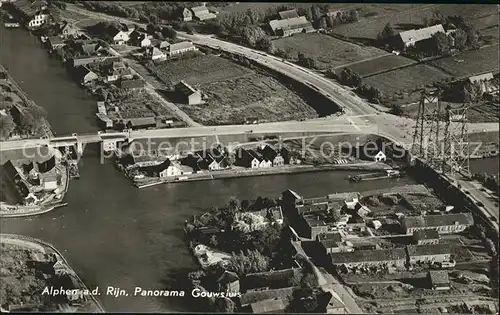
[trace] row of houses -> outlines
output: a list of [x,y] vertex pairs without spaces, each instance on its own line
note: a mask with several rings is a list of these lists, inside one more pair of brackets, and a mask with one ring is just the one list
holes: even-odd
[[19,16],[22,21],[28,28],[33,29],[38,28],[47,22],[50,18],[50,13],[47,7],[47,1],[39,0],[31,1],[33,0],[16,0],[8,3],[13,7],[15,11]]
[[247,168],[263,168],[281,166],[285,165],[290,163],[290,154],[288,150],[283,147],[277,150],[268,145],[261,145],[256,150],[252,149],[247,149],[240,147],[235,152],[236,156],[236,160],[235,165],[240,166]]

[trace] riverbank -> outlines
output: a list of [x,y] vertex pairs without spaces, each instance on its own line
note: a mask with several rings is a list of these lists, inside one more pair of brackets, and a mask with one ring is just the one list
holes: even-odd
[[[20,125],[21,121],[17,121],[13,116],[20,116],[16,119],[22,120],[22,116],[27,115],[32,115],[35,121],[30,132],[34,132],[36,136],[53,136],[49,122],[43,115],[43,108],[35,103],[10,74],[7,68],[0,64],[0,89],[2,92],[2,106],[0,110],[6,110],[1,115],[5,117],[10,117],[15,126],[10,132],[19,132]],[[14,137],[7,135],[5,140],[12,138],[22,138],[30,136],[21,133]],[[2,122],[4,125],[6,122]],[[1,127],[6,128],[6,126]]]
[[[73,270],[68,262],[60,252],[52,245],[46,242],[30,237],[12,234],[0,234],[0,245],[8,244],[20,247],[32,252],[29,253],[35,257],[36,252],[41,252],[44,254],[54,254],[56,258],[56,263],[63,265],[59,268],[63,269],[77,280],[78,287],[74,288],[83,291],[88,289],[85,284],[74,270]],[[77,307],[77,311],[97,313],[103,313],[104,309],[93,295],[88,295],[90,298],[85,305]]]
[[205,172],[197,174],[187,175],[181,177],[164,179],[160,178],[150,178],[137,180],[131,179],[136,187],[140,189],[162,184],[201,181],[223,179],[258,176],[271,175],[279,175],[297,173],[319,172],[324,171],[341,170],[345,171],[349,170],[356,171],[365,170],[376,171],[392,169],[389,165],[381,163],[374,163],[366,162],[368,163],[346,164],[311,165],[287,165],[269,168],[226,170]]

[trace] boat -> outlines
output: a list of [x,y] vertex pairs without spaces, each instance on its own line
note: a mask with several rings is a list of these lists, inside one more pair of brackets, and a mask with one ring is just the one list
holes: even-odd
[[348,178],[351,182],[359,182],[368,180],[372,180],[388,178],[396,178],[401,176],[401,174],[399,170],[387,170],[383,172],[380,172],[371,173],[355,175],[353,176],[349,175]]
[[20,24],[16,22],[5,22],[4,25],[5,28],[19,28],[20,26]]

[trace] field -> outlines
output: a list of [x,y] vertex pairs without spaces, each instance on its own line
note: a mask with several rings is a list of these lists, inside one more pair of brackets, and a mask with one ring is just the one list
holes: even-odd
[[245,123],[245,117],[255,117],[262,121],[274,121],[318,117],[316,111],[294,92],[273,78],[258,73],[225,59],[212,55],[198,55],[200,56],[170,62],[166,62],[153,66],[153,72],[168,86],[184,80],[200,90],[205,96],[207,100],[206,104],[198,105],[186,105],[178,104],[179,108],[185,112],[196,121],[202,124],[217,125],[239,123]]
[[196,85],[234,79],[249,75],[253,72],[228,60],[211,55],[201,55],[194,58],[186,58],[170,62],[166,62],[154,65],[153,70],[166,85],[175,84],[181,80],[183,80],[192,85]]
[[[452,75],[456,77],[467,77],[473,75],[491,71],[492,72],[498,71],[499,67],[498,58],[499,52],[499,48],[498,44],[477,50],[468,51],[455,57],[451,57],[432,61],[431,64],[443,69],[444,69]],[[463,62],[459,62],[459,60],[463,60]]]
[[499,37],[499,33],[500,31],[499,26],[495,26],[495,27],[488,28],[481,31],[480,34],[485,37],[490,37],[496,39],[498,42]]
[[[288,6],[298,8],[310,8],[312,3],[303,3],[269,2],[237,2],[235,3],[231,3],[224,7],[218,7],[214,9],[224,12],[235,12],[233,13],[241,12],[245,12],[249,9],[266,13],[268,10],[275,9],[281,6]],[[333,9],[344,9],[351,8],[357,6],[354,4],[335,4],[327,4],[328,8]]]
[[[364,80],[365,83],[379,89],[385,97],[390,98],[395,94],[402,92],[409,93],[415,89],[437,81],[440,81],[450,76],[438,70],[426,65],[419,64],[414,66],[372,76]],[[414,93],[413,97],[419,98],[418,93]]]
[[309,118],[317,117],[317,113],[307,104],[292,91],[288,89],[273,78],[258,74],[253,74],[233,79],[203,84],[200,87],[201,91],[207,95],[208,100],[208,104],[198,105],[179,105],[180,108],[196,121],[203,124],[214,125],[237,123],[245,123],[245,117],[256,117],[261,121],[293,120],[304,117]]
[[297,53],[303,53],[307,56],[316,57],[318,68],[322,69],[326,69],[330,67],[335,67],[354,62],[387,54],[385,51],[372,47],[363,47],[322,34],[312,33],[310,34],[297,34],[291,37],[283,38],[273,41],[275,47],[289,53],[293,59],[297,59]]
[[362,62],[347,66],[362,77],[367,77],[384,71],[388,71],[397,68],[409,65],[416,63],[414,60],[400,56],[392,55],[383,56],[379,58]]
[[120,110],[120,113],[123,118],[132,118],[153,116],[167,116],[174,117],[173,113],[168,109],[162,106],[159,100],[146,91],[141,91],[137,92],[133,92],[127,95],[124,99],[120,100],[118,106]]
[[[474,23],[476,19],[480,19],[495,12],[497,6],[489,5],[483,5],[469,4],[465,5],[455,4],[430,4],[428,5],[416,5],[403,7],[395,12],[385,12],[381,14],[379,10],[388,5],[368,6],[364,5],[360,15],[367,17],[355,23],[340,25],[334,29],[334,33],[347,37],[373,40],[388,22],[391,24],[396,32],[400,32],[410,29],[418,28],[422,26],[424,17],[430,18],[435,10],[440,11],[444,16],[453,15],[461,15],[468,20]],[[481,26],[484,22],[480,20]]]

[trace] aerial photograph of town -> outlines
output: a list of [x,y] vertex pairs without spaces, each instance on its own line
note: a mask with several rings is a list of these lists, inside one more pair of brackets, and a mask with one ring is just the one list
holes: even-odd
[[219,2],[34,0],[0,0],[0,312],[167,313],[498,314],[499,180],[499,36],[500,5],[494,1],[460,3]]

